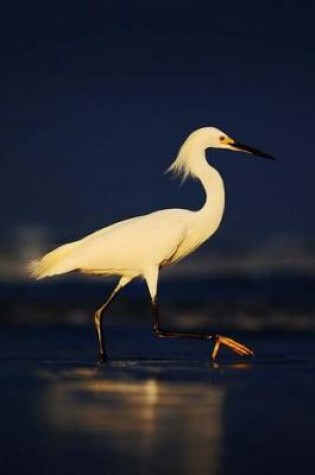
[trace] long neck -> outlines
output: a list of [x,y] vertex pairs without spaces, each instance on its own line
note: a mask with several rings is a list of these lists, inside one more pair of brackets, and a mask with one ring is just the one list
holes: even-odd
[[205,151],[199,151],[198,156],[194,155],[194,159],[190,164],[190,170],[193,175],[200,180],[206,194],[206,200],[203,207],[197,212],[198,217],[200,217],[200,225],[206,234],[210,235],[216,231],[221,221],[223,215],[225,203],[225,193],[223,181],[219,173],[216,169],[209,165],[206,159]]
[[210,147],[207,129],[199,129],[191,134],[185,141],[180,149],[176,159],[169,168],[168,170],[183,176],[184,179],[190,175],[199,179],[206,193],[206,200],[204,205],[200,210],[195,213],[195,225],[200,233],[200,240],[205,239],[215,232],[219,225],[224,212],[225,196],[223,181],[219,173],[213,167],[208,164],[205,153],[205,150]]

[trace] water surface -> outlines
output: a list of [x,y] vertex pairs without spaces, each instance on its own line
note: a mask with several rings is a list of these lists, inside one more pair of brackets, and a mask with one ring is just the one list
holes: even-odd
[[95,365],[93,355],[94,335],[86,329],[49,327],[31,328],[2,328],[0,369],[1,387],[0,403],[1,473],[85,474],[160,474],[164,473],[199,474],[237,474],[310,473],[315,461],[314,450],[315,421],[314,396],[315,339],[312,335],[284,336],[241,336],[253,344],[259,354],[252,360],[238,359],[226,352],[215,365],[209,362],[209,343],[200,342],[168,342],[154,339],[150,333],[140,329],[110,332],[112,360],[102,367]]

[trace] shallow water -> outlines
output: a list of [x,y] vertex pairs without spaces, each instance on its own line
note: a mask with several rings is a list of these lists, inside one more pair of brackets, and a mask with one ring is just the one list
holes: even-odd
[[310,473],[314,467],[315,460],[314,449],[315,422],[314,397],[315,339],[313,335],[262,336],[242,335],[241,341],[252,343],[259,355],[251,360],[239,359],[225,352],[215,365],[209,362],[209,343],[157,341],[146,330],[133,328],[128,331],[112,331],[111,361],[99,368],[93,361],[94,335],[86,329],[72,328],[14,328],[1,329],[0,377],[1,381],[0,407],[1,473],[28,473],[61,474],[65,473],[122,474],[198,473],[217,474],[237,474]]

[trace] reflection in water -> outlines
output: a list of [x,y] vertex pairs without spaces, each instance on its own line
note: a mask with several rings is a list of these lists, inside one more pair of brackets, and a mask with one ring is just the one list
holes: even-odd
[[80,446],[95,453],[102,453],[105,459],[111,459],[110,473],[168,473],[173,472],[186,474],[197,473],[218,474],[221,456],[222,438],[222,416],[224,392],[219,386],[208,383],[162,381],[153,375],[140,379],[126,379],[126,372],[122,379],[108,375],[103,371],[84,369],[68,372],[62,377],[55,378],[53,372],[44,375],[50,379],[42,401],[42,414],[52,431],[59,436],[65,435],[79,437]]

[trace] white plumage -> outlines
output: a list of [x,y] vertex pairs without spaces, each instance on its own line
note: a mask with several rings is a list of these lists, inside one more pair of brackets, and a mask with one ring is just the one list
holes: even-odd
[[[268,155],[237,143],[223,132],[213,127],[205,127],[195,131],[186,139],[169,171],[181,176],[185,179],[190,175],[200,180],[207,196],[204,205],[198,212],[182,209],[166,209],[119,222],[97,231],[77,241],[66,244],[45,255],[41,260],[31,262],[29,268],[32,275],[38,279],[77,271],[88,274],[120,276],[120,280],[109,300],[96,314],[96,323],[100,344],[101,359],[104,360],[105,354],[103,346],[101,326],[97,326],[97,315],[101,325],[102,311],[119,290],[134,278],[143,277],[147,283],[152,302],[156,302],[157,284],[159,270],[180,260],[195,250],[217,230],[224,212],[224,187],[222,179],[218,172],[206,162],[205,150],[209,147],[222,148],[233,150],[241,150],[270,158]],[[225,342],[220,341],[234,349]]]
[[32,275],[38,279],[75,271],[92,274],[105,275],[115,275],[133,278],[143,276],[149,268],[159,268],[173,263],[181,259],[201,245],[218,227],[223,213],[224,205],[224,189],[222,179],[216,170],[208,165],[204,154],[206,143],[201,147],[203,135],[211,133],[215,135],[223,133],[214,129],[204,128],[191,134],[179,151],[178,157],[168,170],[177,174],[182,175],[184,179],[189,175],[199,178],[207,194],[207,199],[202,209],[198,211],[191,211],[183,209],[168,209],[129,219],[119,222],[97,231],[77,241],[63,245],[47,254],[39,261],[32,262],[30,266]]

